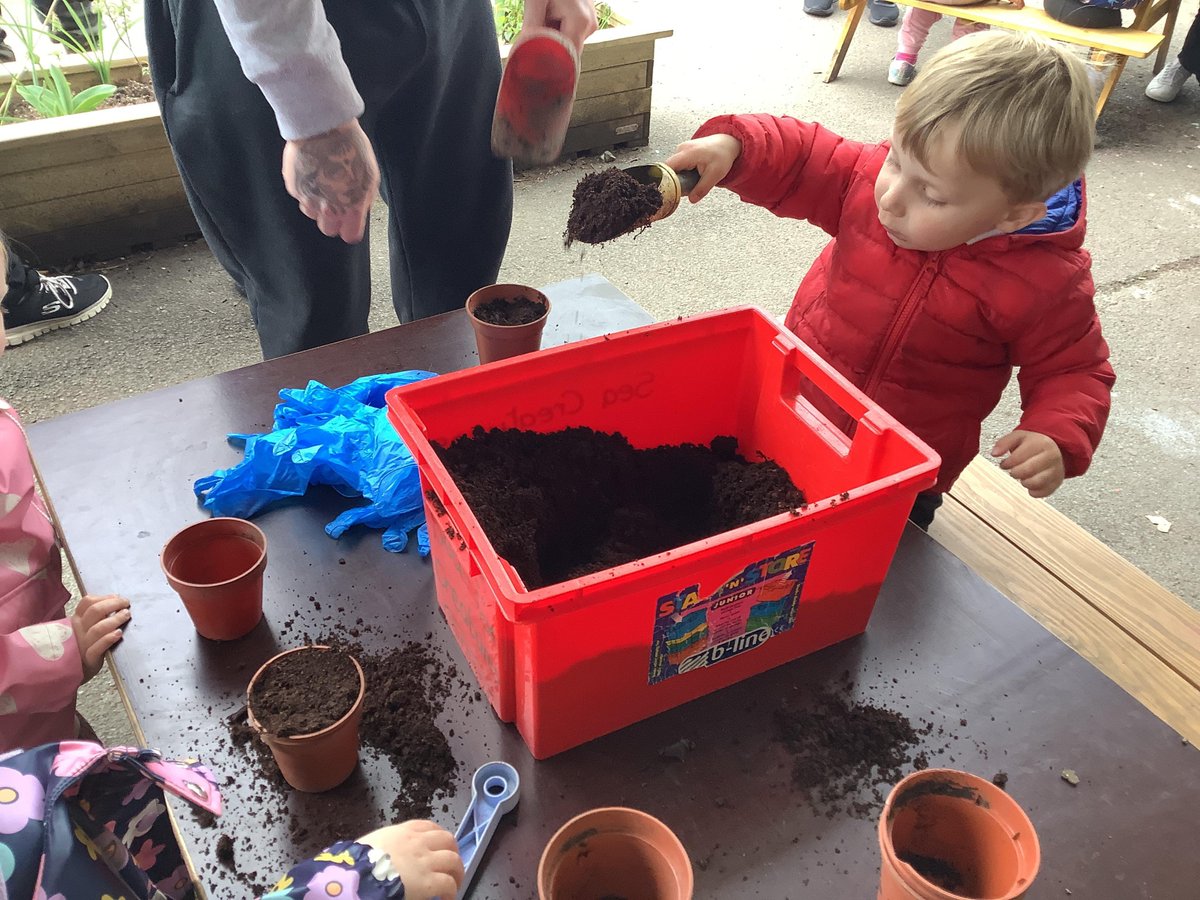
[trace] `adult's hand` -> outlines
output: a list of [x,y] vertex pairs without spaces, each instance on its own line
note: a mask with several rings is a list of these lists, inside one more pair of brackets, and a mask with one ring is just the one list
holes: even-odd
[[323,234],[339,237],[348,243],[360,242],[365,232],[369,211],[379,187],[379,170],[370,142],[356,119],[351,119],[328,132],[304,139],[287,141],[283,154],[283,177],[288,193],[297,200],[303,213],[314,220]]
[[556,28],[581,51],[586,38],[596,31],[598,26],[593,0],[526,0],[523,24],[527,27],[535,26]]

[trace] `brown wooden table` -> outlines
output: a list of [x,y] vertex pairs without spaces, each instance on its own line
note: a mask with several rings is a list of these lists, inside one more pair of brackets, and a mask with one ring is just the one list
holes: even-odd
[[[930,760],[989,776],[1005,770],[1010,792],[1029,812],[1040,833],[1044,862],[1030,898],[1189,900],[1200,895],[1200,754],[1156,717],[923,533],[912,529],[904,537],[866,634],[546,761],[534,762],[516,732],[465,693],[452,699],[442,722],[460,765],[458,793],[435,818],[452,830],[467,801],[471,772],[496,757],[514,763],[524,780],[521,805],[501,826],[477,876],[474,898],[532,898],[537,858],[550,835],[568,817],[591,806],[634,805],[660,817],[677,832],[696,861],[698,898],[873,898],[879,869],[874,820],[821,815],[789,788],[790,759],[772,737],[772,712],[784,698],[830,685],[848,671],[860,696],[945,728],[948,748]],[[267,429],[278,390],[315,378],[336,386],[363,374],[412,368],[449,371],[475,362],[470,328],[459,312],[75,413],[34,426],[30,435],[86,589],[125,592],[134,601],[135,619],[112,661],[138,728],[148,744],[172,754],[199,754],[227,779],[225,816],[214,831],[183,816],[180,831],[212,897],[246,897],[249,890],[215,860],[220,831],[234,835],[238,869],[268,886],[308,849],[293,842],[284,823],[267,821],[252,772],[228,745],[222,718],[240,706],[247,679],[261,662],[305,633],[320,637],[337,608],[376,627],[362,636],[369,650],[432,634],[432,643],[472,678],[437,608],[428,560],[383,552],[376,531],[333,541],[321,529],[348,502],[324,490],[257,518],[270,540],[263,623],[244,640],[223,645],[199,639],[159,571],[157,552],[174,530],[203,516],[190,490],[194,479],[240,459],[223,435]],[[548,288],[555,305],[546,341],[566,341],[645,323],[647,315],[605,280],[592,276]],[[328,814],[369,831],[397,789],[391,767],[367,761],[346,785],[322,797],[291,795],[291,810],[309,822],[315,842],[355,836],[322,832]],[[685,738],[695,743],[682,760],[658,753]],[[1079,772],[1076,788],[1059,777],[1064,768]]]

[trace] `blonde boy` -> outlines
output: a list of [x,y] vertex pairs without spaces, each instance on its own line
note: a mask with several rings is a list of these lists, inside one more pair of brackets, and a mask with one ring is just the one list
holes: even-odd
[[1107,420],[1114,375],[1095,311],[1089,254],[1083,249],[1086,203],[1081,175],[1093,145],[1092,97],[1085,66],[1068,52],[1034,37],[986,31],[963,38],[938,53],[900,98],[891,139],[877,145],[849,141],[814,123],[764,115],[718,117],[706,123],[666,161],[676,169],[698,168],[702,176],[689,198],[697,203],[717,184],[782,217],[808,219],[833,237],[804,277],[786,319],[788,327],[939,452],[943,464],[935,491],[918,499],[911,518],[926,528],[946,492],[979,449],[981,421],[994,409],[1016,366],[1024,412],[1017,426],[990,450],[1035,498],[1050,496],[1066,478],[1086,472]]

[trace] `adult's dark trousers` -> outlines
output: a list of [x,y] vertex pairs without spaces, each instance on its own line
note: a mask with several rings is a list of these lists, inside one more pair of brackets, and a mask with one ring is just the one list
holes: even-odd
[[[461,307],[472,290],[496,280],[512,221],[512,165],[490,153],[490,125],[501,71],[490,0],[325,0],[325,9],[366,109],[361,121],[379,160],[382,196],[388,207],[390,272],[393,304],[402,323]],[[146,26],[151,68],[166,131],[192,208],[211,250],[246,295],[266,359],[366,333],[370,298],[369,241],[354,245],[323,235],[286,191],[280,174],[283,145],[273,112],[258,88],[246,79],[211,0],[146,0]]]
[[1200,12],[1198,12],[1189,29],[1178,57],[1180,63],[1184,69],[1193,74],[1200,75]]

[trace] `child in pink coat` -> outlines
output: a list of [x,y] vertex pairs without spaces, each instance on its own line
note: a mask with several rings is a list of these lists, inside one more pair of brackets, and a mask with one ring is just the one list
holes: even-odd
[[[129,601],[118,596],[84,597],[69,617],[64,610],[70,595],[62,582],[60,546],[48,513],[35,488],[32,462],[22,424],[12,407],[0,397],[0,752],[75,738],[80,732],[74,704],[79,686],[99,672],[105,652],[121,640],[122,628],[130,619]],[[7,266],[7,250],[0,235],[0,272]],[[4,350],[3,327],[0,323],[0,354]]]

